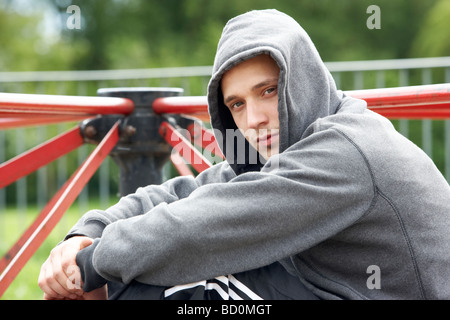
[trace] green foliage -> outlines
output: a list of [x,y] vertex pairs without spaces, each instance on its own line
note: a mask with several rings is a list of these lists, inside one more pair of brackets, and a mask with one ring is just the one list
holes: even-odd
[[70,64],[82,51],[79,46],[74,47],[62,38],[58,39],[56,35],[51,36],[43,32],[46,19],[44,13],[40,11],[26,12],[25,13],[18,9],[16,10],[12,7],[13,2],[6,2],[10,5],[0,4],[0,71],[26,71],[49,70],[66,70],[70,68]]
[[[78,70],[188,66],[212,64],[215,51],[223,26],[230,18],[253,9],[275,8],[285,12],[295,18],[311,36],[325,61],[382,59],[387,58],[405,58],[423,51],[411,49],[415,38],[417,46],[438,47],[448,46],[448,11],[448,1],[393,0],[327,0],[301,1],[281,0],[276,2],[265,0],[230,0],[226,1],[196,0],[135,0],[131,1],[43,0],[40,7],[35,4],[35,10],[23,13],[14,1],[8,1],[0,9],[0,68],[4,70]],[[381,30],[369,30],[365,24],[369,16],[366,12],[367,6],[377,4],[381,11]],[[65,24],[71,14],[65,11],[70,4],[79,6],[82,18],[81,30],[68,29]],[[449,54],[443,49],[437,49],[427,54]]]
[[420,30],[413,44],[412,51],[413,54],[420,57],[449,56],[450,54],[450,1],[446,0],[441,0],[436,3],[436,5],[428,12],[422,28]]

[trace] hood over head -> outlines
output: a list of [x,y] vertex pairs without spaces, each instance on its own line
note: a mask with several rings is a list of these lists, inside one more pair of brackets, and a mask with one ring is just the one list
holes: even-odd
[[267,54],[275,60],[280,69],[278,85],[278,108],[280,128],[280,153],[300,140],[307,127],[317,119],[336,113],[344,98],[342,92],[337,90],[333,79],[308,35],[298,23],[291,17],[276,10],[260,10],[245,13],[230,20],[225,26],[218,46],[213,68],[213,74],[208,86],[208,104],[211,124],[216,134],[216,138],[222,150],[228,161],[237,174],[248,171],[259,170],[264,162],[258,157],[257,163],[249,161],[249,151],[254,149],[246,143],[245,161],[240,160],[240,154],[236,151],[236,142],[227,140],[226,129],[237,129],[230,112],[224,104],[220,81],[225,72],[240,63],[261,54]]

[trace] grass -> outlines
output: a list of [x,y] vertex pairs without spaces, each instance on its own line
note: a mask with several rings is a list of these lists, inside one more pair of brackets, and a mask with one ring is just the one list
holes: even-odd
[[[56,246],[64,237],[70,229],[83,214],[76,202],[65,214],[54,229],[33,256],[27,263],[17,276],[3,295],[0,300],[41,300],[43,295],[37,284],[39,274],[42,263],[46,260],[52,248]],[[3,256],[18,239],[22,233],[32,222],[39,213],[38,209],[29,206],[25,212],[17,212],[17,208],[9,208],[4,212],[0,212],[0,255]],[[101,208],[98,203],[94,201],[89,203],[88,209]]]

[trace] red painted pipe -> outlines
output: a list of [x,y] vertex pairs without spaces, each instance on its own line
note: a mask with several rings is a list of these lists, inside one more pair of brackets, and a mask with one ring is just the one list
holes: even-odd
[[171,161],[175,168],[181,176],[188,176],[186,175],[194,176],[194,173],[190,170],[189,166],[185,163],[183,159],[180,155],[179,153],[172,153],[170,159],[171,157]]
[[224,159],[226,158],[222,153],[213,133],[205,128],[197,122],[196,122],[186,127],[191,137],[192,142],[196,145],[209,151],[214,154],[216,154]]
[[375,111],[379,108],[387,108],[391,107],[412,109],[417,108],[421,109],[427,106],[432,106],[435,108],[443,108],[445,109],[450,107],[450,83],[445,84],[439,84],[389,88],[361,90],[345,91],[347,95],[365,100],[368,104],[369,107]]
[[189,97],[167,97],[159,98],[155,99],[152,105],[153,111],[157,114],[179,114],[183,115],[192,116],[203,121],[209,121],[209,116],[207,108],[207,100],[206,96],[193,96]]
[[80,128],[77,127],[25,152],[4,163],[0,164],[0,189],[27,175],[37,170],[41,167],[53,161],[63,155],[68,153],[82,145],[84,143],[83,138],[80,132]]
[[180,132],[179,132],[171,125],[167,122],[163,122],[160,127],[159,131],[161,135],[173,148],[177,152],[189,163],[191,164],[196,171],[201,172],[207,169],[213,165],[190,143]]
[[[362,99],[366,101],[370,109],[391,118],[411,118],[415,119],[420,118],[450,119],[449,111],[450,109],[450,83],[439,84],[391,88],[345,91],[347,95]],[[154,100],[153,107],[154,112],[158,114],[181,114],[199,117],[205,121],[209,121],[207,102],[206,97],[167,97]]]
[[[72,122],[78,122],[89,118],[93,116],[89,116],[59,115],[54,116],[52,115],[32,114],[23,114],[17,115],[17,114],[13,117],[0,118],[0,130],[5,129],[11,129],[15,128],[32,126],[53,124],[57,123]],[[5,115],[0,113],[0,117]]]
[[26,94],[8,93],[0,93],[0,114],[15,112],[19,115],[25,113],[55,115],[83,115],[130,114],[134,109],[134,104],[130,99],[110,97],[88,97],[76,96],[54,95]]

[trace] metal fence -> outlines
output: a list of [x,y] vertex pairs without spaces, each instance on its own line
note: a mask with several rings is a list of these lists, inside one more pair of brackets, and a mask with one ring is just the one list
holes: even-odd
[[[0,92],[75,95],[96,95],[99,88],[123,87],[183,87],[185,96],[205,95],[212,68],[211,66],[195,67],[123,70],[83,71],[15,72],[0,72]],[[338,88],[346,90],[381,88],[450,82],[450,57],[433,58],[367,61],[335,62],[326,63],[336,81]],[[28,206],[37,204],[40,210],[52,195],[81,163],[90,151],[91,146],[85,145],[73,153],[49,165],[5,188],[0,190],[0,213],[9,206],[16,208],[20,212],[25,211]],[[424,119],[422,120],[397,120],[393,122],[399,131],[421,147],[431,157],[450,182],[450,120],[441,121]],[[0,163],[74,126],[74,123],[5,130],[0,130]],[[91,198],[99,199],[99,206],[104,208],[117,200],[118,180],[118,169],[111,159],[107,159],[85,188],[77,201],[81,213],[85,212]],[[169,163],[165,171],[167,178],[173,175]]]

